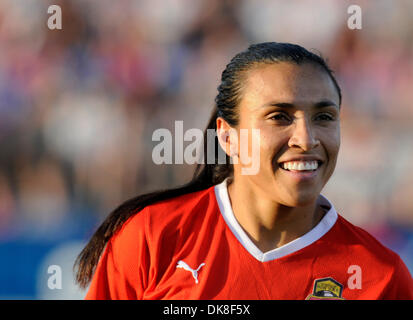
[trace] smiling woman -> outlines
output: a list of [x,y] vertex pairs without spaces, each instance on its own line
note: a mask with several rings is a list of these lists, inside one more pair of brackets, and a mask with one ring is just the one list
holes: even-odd
[[[139,196],[124,203],[112,212],[96,232],[77,260],[77,280],[84,288],[91,281],[87,299],[413,299],[413,281],[406,267],[397,254],[386,248],[365,231],[353,225],[336,212],[332,203],[320,193],[334,171],[340,146],[340,116],[341,94],[340,89],[332,73],[322,58],[297,45],[271,42],[253,45],[233,58],[223,72],[212,116],[206,130],[216,130],[216,136],[204,135],[204,149],[220,145],[229,161],[199,164],[191,181],[182,187]],[[243,174],[246,165],[240,158],[241,147],[238,138],[243,130],[248,132],[248,146],[259,145],[259,170],[254,174]],[[248,148],[249,156],[258,151]]]
[[[339,107],[340,101],[339,93],[330,75],[318,65],[308,62],[300,64],[285,62],[263,64],[250,70],[242,89],[243,94],[238,106],[239,118],[237,129],[259,129],[260,135],[251,135],[251,140],[260,139],[260,171],[255,175],[242,175],[239,168],[243,164],[234,164],[234,182],[229,185],[228,189],[235,215],[237,219],[259,248],[269,250],[283,245],[301,236],[314,227],[324,214],[315,203],[322,189],[334,171],[340,143]],[[232,127],[220,117],[217,121],[218,131],[223,133]],[[232,142],[220,140],[221,146],[225,149]]]

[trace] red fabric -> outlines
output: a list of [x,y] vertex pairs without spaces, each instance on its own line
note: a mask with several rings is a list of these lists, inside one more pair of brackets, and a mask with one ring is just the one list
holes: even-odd
[[[233,299],[305,299],[312,296],[316,279],[330,278],[342,285],[342,299],[413,299],[413,280],[407,268],[397,254],[382,245],[365,231],[339,216],[333,227],[322,237],[305,248],[271,261],[261,262],[255,259],[240,243],[226,224],[219,210],[213,187],[206,190],[189,194],[148,206],[128,220],[109,242],[100,260],[85,299]],[[348,272],[350,266],[360,266],[361,274],[361,289],[348,287],[353,273]],[[196,282],[192,272],[176,266],[181,259],[194,270],[204,263],[198,271]]]

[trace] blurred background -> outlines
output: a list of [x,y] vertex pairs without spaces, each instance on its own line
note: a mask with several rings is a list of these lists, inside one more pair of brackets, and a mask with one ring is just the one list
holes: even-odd
[[[366,229],[399,254],[413,273],[413,38],[413,0],[346,1],[182,0],[90,1],[0,0],[0,299],[83,299],[85,292],[74,287],[72,267],[75,258],[104,217],[123,201],[137,194],[184,183],[191,177],[193,168],[188,165],[155,165],[152,160],[152,149],[158,142],[152,142],[152,132],[158,128],[174,129],[174,121],[183,120],[184,130],[192,128],[204,129],[212,109],[221,72],[232,57],[252,43],[266,41],[293,42],[321,52],[335,72],[343,90],[342,123],[342,145],[336,171],[323,193],[332,200],[340,214],[352,222]],[[362,8],[362,30],[349,30],[347,7],[356,3]],[[62,10],[62,30],[49,30],[47,7],[59,4]],[[48,289],[50,265],[60,266],[62,273],[62,289]]]

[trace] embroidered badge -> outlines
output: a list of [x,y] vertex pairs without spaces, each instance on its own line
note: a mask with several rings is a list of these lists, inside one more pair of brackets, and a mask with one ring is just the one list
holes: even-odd
[[342,297],[343,285],[338,282],[330,277],[319,279],[315,279],[312,295],[311,293],[305,300],[346,300]]

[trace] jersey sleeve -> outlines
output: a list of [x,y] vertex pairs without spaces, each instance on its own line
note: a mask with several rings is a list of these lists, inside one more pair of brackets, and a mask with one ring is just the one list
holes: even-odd
[[144,212],[140,212],[131,217],[113,237],[109,241],[98,263],[89,288],[85,298],[87,300],[130,300],[143,299],[144,292],[147,284],[149,265],[149,249],[146,241]]
[[382,299],[385,300],[413,300],[413,279],[408,269],[400,257],[397,254],[398,262],[390,282],[388,288],[384,293]]

